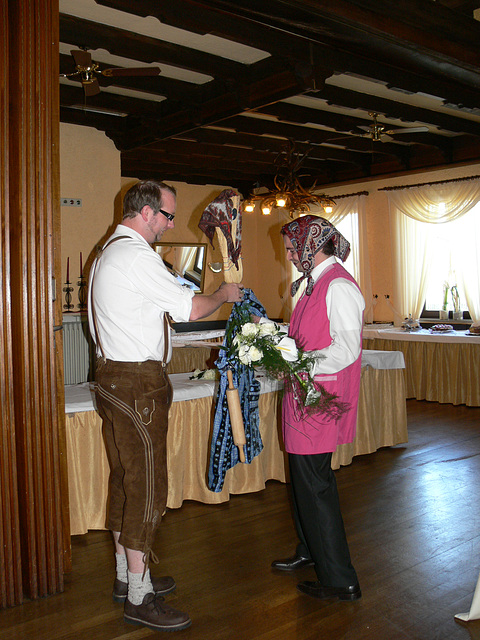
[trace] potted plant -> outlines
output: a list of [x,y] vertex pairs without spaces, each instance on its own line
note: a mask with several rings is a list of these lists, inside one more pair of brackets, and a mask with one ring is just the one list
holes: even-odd
[[460,298],[458,290],[456,284],[450,288],[452,298],[453,306],[453,320],[462,320],[463,314],[460,308]]
[[445,281],[444,283],[443,290],[443,302],[442,307],[439,313],[439,319],[444,320],[448,319],[448,312],[447,308],[448,302],[448,296],[450,289],[449,283]]

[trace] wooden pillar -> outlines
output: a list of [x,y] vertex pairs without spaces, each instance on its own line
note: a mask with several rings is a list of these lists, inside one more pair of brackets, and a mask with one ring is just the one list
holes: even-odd
[[0,59],[4,61],[1,66],[0,85],[0,208],[1,216],[0,239],[0,373],[0,405],[2,433],[0,443],[0,606],[3,607],[20,602],[22,598],[22,586],[16,465],[15,425],[13,404],[11,318],[10,286],[9,195],[9,119],[8,26],[7,22],[8,12],[7,0],[3,0],[0,9],[0,40],[1,54]]
[[[21,603],[23,597],[34,598],[62,591],[64,569],[70,563],[66,461],[64,451],[63,371],[61,333],[54,330],[61,322],[60,270],[55,246],[60,237],[59,218],[60,199],[59,188],[58,0],[0,0],[2,4],[2,48],[3,56],[1,107],[2,127],[1,174],[2,224],[0,241],[1,299],[1,404],[2,418],[1,483],[2,551],[4,555],[0,571],[1,607]],[[56,302],[54,277],[58,282]]]

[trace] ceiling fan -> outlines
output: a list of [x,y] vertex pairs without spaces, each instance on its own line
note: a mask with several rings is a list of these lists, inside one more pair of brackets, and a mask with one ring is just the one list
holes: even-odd
[[160,74],[160,67],[110,68],[100,70],[99,65],[92,61],[92,56],[88,51],[80,49],[70,51],[74,59],[76,67],[76,71],[69,74],[61,74],[61,77],[72,77],[79,76],[86,96],[92,96],[100,93],[100,87],[96,75],[102,75],[106,77],[143,76],[156,76]]
[[378,123],[378,113],[374,112],[369,112],[369,116],[373,118],[373,123],[367,126],[358,126],[358,128],[368,132],[362,135],[362,137],[369,137],[374,141],[388,140],[388,137],[392,135],[406,134],[422,132],[426,132],[430,130],[425,126],[406,128],[401,128],[389,130],[384,130],[386,129],[384,125]]

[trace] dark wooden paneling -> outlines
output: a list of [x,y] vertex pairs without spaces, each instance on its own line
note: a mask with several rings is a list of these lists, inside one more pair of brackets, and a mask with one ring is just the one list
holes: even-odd
[[[16,604],[24,597],[35,598],[63,591],[64,556],[68,522],[63,505],[66,498],[66,461],[62,453],[65,411],[59,411],[59,390],[61,345],[56,349],[54,338],[55,311],[53,302],[54,240],[59,234],[53,223],[58,219],[59,200],[58,41],[58,0],[19,0],[8,4],[9,54],[8,76],[10,109],[7,147],[8,155],[5,171],[8,188],[9,271],[1,285],[9,288],[11,303],[11,335],[7,336],[11,345],[10,367],[4,378],[13,392],[14,412],[9,423],[14,434],[16,478],[10,478],[9,492],[18,496],[18,523],[12,523],[19,539],[21,575],[8,576],[16,595]],[[55,315],[60,318],[62,312],[57,310]]]
[[19,527],[18,496],[15,466],[16,450],[13,400],[11,320],[10,279],[9,200],[9,106],[8,102],[9,90],[9,56],[8,43],[9,39],[8,10],[7,0],[0,2],[0,43],[2,64],[0,74],[0,212],[1,216],[0,239],[0,411],[1,430],[0,451],[0,607],[12,606],[22,601],[22,584]]

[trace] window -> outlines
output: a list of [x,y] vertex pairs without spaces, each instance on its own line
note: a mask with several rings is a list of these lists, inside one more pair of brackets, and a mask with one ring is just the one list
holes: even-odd
[[[480,180],[475,176],[467,179],[446,181],[391,190],[388,194],[392,240],[394,319],[397,325],[411,314],[414,319],[420,317],[427,297],[429,308],[435,307],[438,314],[442,307],[445,281],[451,286],[456,285],[460,294],[460,307],[468,310],[474,322],[480,321]],[[448,307],[452,310],[453,306],[447,296]]]
[[468,274],[476,271],[476,262],[474,256],[469,254],[468,249],[465,244],[466,238],[480,233],[480,205],[476,205],[469,213],[456,220],[442,224],[416,223],[422,226],[435,245],[435,249],[432,253],[427,275],[427,283],[425,305],[425,311],[437,311],[443,308],[445,296],[445,287],[449,287],[446,293],[447,310],[453,311],[453,300],[450,287],[457,286],[460,298],[460,311],[468,312],[468,307],[463,284],[464,278],[468,278]]

